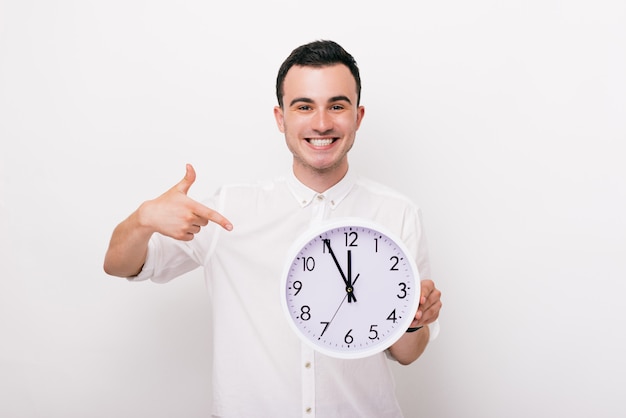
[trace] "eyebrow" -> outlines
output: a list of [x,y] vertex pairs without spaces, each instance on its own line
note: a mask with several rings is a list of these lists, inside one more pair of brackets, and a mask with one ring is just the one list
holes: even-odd
[[[342,95],[338,95],[340,96],[335,96],[331,97],[328,101],[328,103],[331,103],[339,101],[344,101],[350,104],[352,104],[351,100],[346,96]],[[290,106],[294,105],[294,104],[299,102],[312,104],[315,102],[311,99],[306,97],[299,97],[301,98],[297,98],[293,99],[290,103]]]

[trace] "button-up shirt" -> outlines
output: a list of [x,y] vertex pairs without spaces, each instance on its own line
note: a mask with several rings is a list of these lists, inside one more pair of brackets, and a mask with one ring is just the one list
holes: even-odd
[[[395,418],[402,416],[395,394],[394,380],[389,367],[390,357],[384,353],[361,359],[336,359],[317,353],[301,341],[290,328],[281,306],[279,287],[289,249],[298,236],[318,221],[340,217],[360,217],[379,223],[402,239],[414,257],[422,280],[430,277],[426,244],[418,207],[402,195],[384,186],[355,176],[349,171],[345,178],[324,193],[317,193],[299,182],[293,174],[267,183],[225,186],[204,203],[227,217],[235,227],[230,233],[210,223],[190,241],[185,242],[154,234],[150,241],[147,258],[142,271],[134,280],[150,279],[156,282],[164,282],[198,267],[203,267],[213,311],[213,414],[217,417],[253,417],[257,418],[304,417],[342,418],[349,417]],[[439,326],[431,323],[431,340],[437,334]]]

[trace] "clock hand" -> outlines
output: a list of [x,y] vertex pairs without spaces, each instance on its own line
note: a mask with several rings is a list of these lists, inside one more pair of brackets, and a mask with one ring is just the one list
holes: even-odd
[[[338,307],[335,312],[331,318],[328,322],[321,322],[321,324],[325,324],[325,326],[321,334],[320,335],[320,339],[333,321],[341,307],[350,294],[351,293],[346,293]],[[360,274],[357,274],[353,283],[353,284],[356,283],[357,279],[359,278]]]
[[333,262],[334,261],[337,268],[341,274],[341,277],[346,285],[346,292],[348,295],[348,303],[351,303],[352,301],[356,302],[356,298],[352,292],[352,284],[348,280],[346,276],[340,266],[334,251],[330,246],[330,240],[325,238],[324,242],[328,248],[328,251],[333,258]]
[[352,286],[352,281],[351,276],[352,278],[351,267],[351,251],[349,250],[347,250],[347,283],[348,287]]
[[346,291],[348,295],[348,302],[357,301],[352,292],[353,290],[351,284],[348,280],[346,276],[341,268],[339,263],[330,245],[330,239],[324,239],[324,242],[328,248],[331,255],[346,285]]
[[351,265],[352,267],[351,258],[351,250],[347,250],[347,272],[348,270],[347,276],[347,280],[348,302],[352,301],[356,302],[356,298],[354,294],[354,283],[352,280],[352,272]]
[[346,294],[343,298],[340,304],[337,309],[328,323],[330,325],[333,321],[337,314],[339,310],[345,301],[348,294]]
[[325,238],[324,242],[326,245],[334,261],[336,266],[340,273],[347,287],[349,283],[339,264],[339,263],[330,245],[330,240]]

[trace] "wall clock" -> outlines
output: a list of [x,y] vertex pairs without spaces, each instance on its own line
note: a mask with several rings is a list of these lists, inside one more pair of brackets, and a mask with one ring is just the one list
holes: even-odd
[[417,312],[420,296],[420,283],[419,274],[413,258],[401,241],[382,226],[367,220],[355,218],[346,218],[326,222],[305,232],[294,244],[287,258],[281,282],[281,298],[283,309],[292,328],[303,341],[322,353],[337,358],[361,358],[381,352],[388,348],[406,332]]

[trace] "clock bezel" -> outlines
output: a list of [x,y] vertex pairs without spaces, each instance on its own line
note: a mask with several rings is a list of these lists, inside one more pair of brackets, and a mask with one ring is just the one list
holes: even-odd
[[[291,328],[302,341],[315,350],[328,356],[345,359],[354,359],[368,357],[384,351],[400,339],[412,323],[419,306],[420,294],[420,276],[414,258],[404,242],[394,233],[379,223],[364,218],[352,217],[330,219],[316,223],[308,228],[292,244],[288,253],[281,278],[280,289],[280,297],[283,312]],[[288,304],[287,284],[292,266],[305,246],[317,237],[326,233],[331,230],[350,227],[365,228],[375,231],[393,242],[404,255],[415,282],[414,295],[408,310],[409,314],[400,318],[397,327],[382,340],[368,347],[348,351],[344,349],[335,349],[327,345],[316,344],[297,325],[291,315]]]

